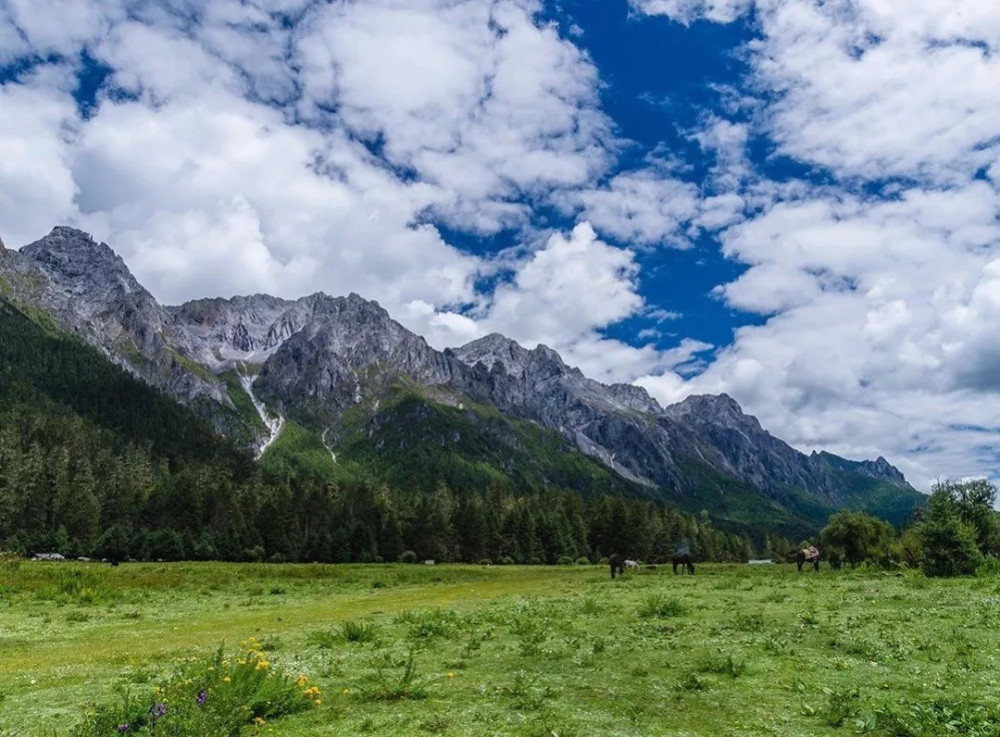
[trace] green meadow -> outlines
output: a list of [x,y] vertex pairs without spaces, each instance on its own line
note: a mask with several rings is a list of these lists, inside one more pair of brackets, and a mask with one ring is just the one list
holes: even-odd
[[673,575],[667,566],[610,580],[606,566],[566,566],[145,564],[108,565],[10,561],[0,564],[0,735],[298,735],[674,735],[1000,735],[1000,578],[928,579],[917,573],[824,570],[798,574],[793,566],[703,565],[694,577]]

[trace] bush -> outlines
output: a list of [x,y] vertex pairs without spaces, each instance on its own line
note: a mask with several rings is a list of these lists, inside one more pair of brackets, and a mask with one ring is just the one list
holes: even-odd
[[573,558],[569,556],[560,556],[557,560],[557,565],[570,565],[574,564]]
[[947,576],[968,575],[975,571],[982,558],[974,529],[960,518],[957,503],[950,488],[938,486],[932,494],[922,519],[917,528],[924,551],[923,569],[926,576]]
[[585,556],[580,556],[576,561],[576,565],[591,565],[591,561]]
[[367,677],[359,690],[359,698],[363,701],[374,702],[383,701],[418,700],[426,698],[429,679],[419,679],[412,649],[404,662],[398,665],[402,669],[398,676],[394,676],[387,672],[386,668],[380,666],[375,673]]
[[255,640],[250,640],[239,656],[227,659],[221,647],[212,658],[191,660],[183,664],[174,674],[148,694],[135,695],[128,691],[121,691],[119,702],[98,707],[70,732],[71,737],[101,737],[120,734],[183,737],[247,734],[243,729],[286,715],[300,712],[321,704],[320,689],[307,685],[306,677],[293,678],[272,668]]
[[417,557],[415,552],[411,550],[406,550],[400,554],[398,560],[402,563],[416,563]]
[[638,610],[639,615],[645,617],[658,617],[662,618],[671,617],[682,616],[686,613],[687,609],[683,602],[676,598],[667,596],[660,594],[651,594],[645,598]]
[[994,577],[1000,575],[1000,559],[992,556],[986,556],[976,570],[976,576],[981,578],[988,577]]
[[498,562],[501,565],[514,565],[515,561],[509,556],[502,556]]
[[374,642],[378,640],[378,627],[373,623],[346,621],[341,625],[341,635],[344,641],[357,643]]

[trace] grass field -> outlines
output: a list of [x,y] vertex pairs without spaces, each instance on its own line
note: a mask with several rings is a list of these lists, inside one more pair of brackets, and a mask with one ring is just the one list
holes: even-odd
[[[170,681],[196,699],[198,684],[175,675],[192,658],[208,658],[222,646],[226,657],[238,658],[251,637],[273,672],[305,677],[323,696],[306,710],[246,726],[240,734],[295,735],[776,735],[1000,735],[996,708],[1000,700],[1000,578],[929,580],[918,574],[830,571],[797,574],[793,566],[700,566],[696,577],[673,576],[666,567],[610,581],[605,567],[347,566],[212,564],[129,564],[116,568],[94,564],[21,562],[0,566],[0,735],[72,735],[96,704],[121,702],[123,692],[146,705],[155,703],[155,688]],[[155,734],[175,734],[167,729],[169,712]],[[220,686],[206,698],[221,698]]]

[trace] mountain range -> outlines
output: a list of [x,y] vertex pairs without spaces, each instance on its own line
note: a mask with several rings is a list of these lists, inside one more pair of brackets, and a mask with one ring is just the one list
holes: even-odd
[[262,463],[292,474],[333,478],[362,470],[397,484],[427,489],[442,480],[454,487],[500,483],[577,488],[583,493],[615,492],[672,502],[689,511],[707,510],[720,527],[770,526],[792,535],[819,527],[833,510],[846,507],[866,510],[897,523],[903,521],[923,498],[887,460],[852,461],[824,452],[805,455],[769,433],[728,395],[697,395],[665,408],[636,385],[598,383],[563,362],[559,354],[542,344],[531,350],[495,333],[441,352],[394,320],[378,303],[358,296],[334,297],[319,293],[292,301],[264,295],[194,300],[179,306],[161,306],[111,248],[78,230],[57,226],[49,235],[16,251],[0,247],[0,296],[46,328],[73,334],[137,377],[203,417],[214,432],[253,452]]

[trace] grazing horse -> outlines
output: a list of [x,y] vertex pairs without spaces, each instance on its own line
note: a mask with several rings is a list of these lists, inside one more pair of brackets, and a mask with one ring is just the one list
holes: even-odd
[[616,553],[610,556],[609,559],[611,578],[614,579],[616,575],[616,571],[620,574],[624,574],[624,557]]
[[624,565],[626,569],[634,570],[639,571],[639,565],[637,561],[631,560],[625,560]]
[[673,570],[675,575],[678,573],[678,566],[686,567],[689,574],[694,575],[695,571],[695,567],[693,563],[692,557],[689,551],[676,552],[672,557]]
[[796,560],[798,571],[801,572],[804,563],[811,562],[815,571],[819,571],[820,551],[814,545],[800,550],[796,552]]

